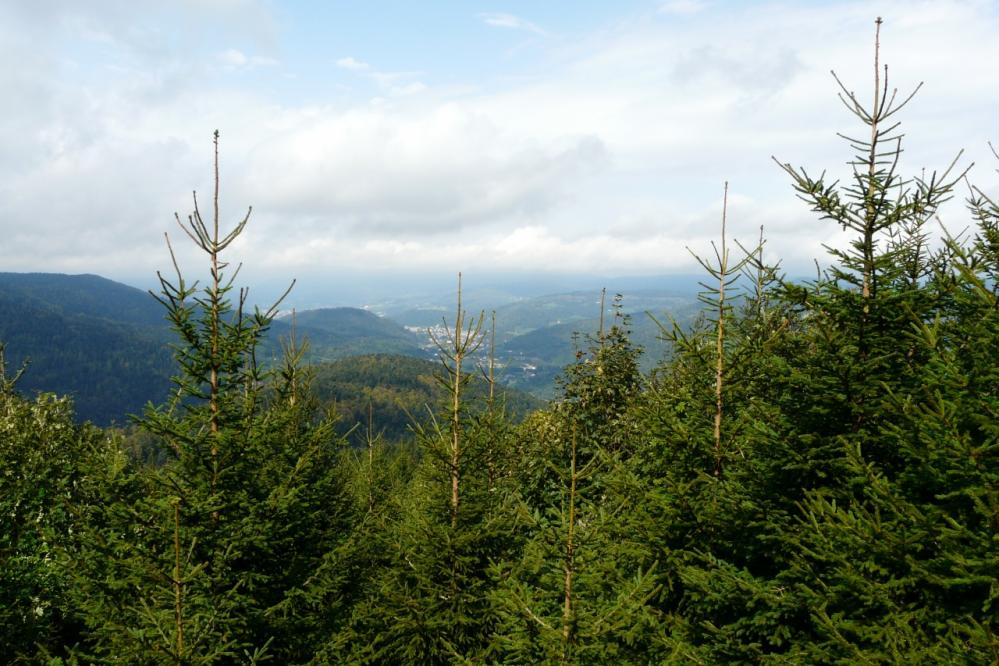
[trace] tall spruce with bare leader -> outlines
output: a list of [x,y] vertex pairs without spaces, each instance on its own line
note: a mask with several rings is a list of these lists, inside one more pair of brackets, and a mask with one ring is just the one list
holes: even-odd
[[578,352],[578,361],[564,371],[561,399],[550,409],[530,416],[518,430],[520,461],[517,513],[528,537],[515,558],[494,563],[494,575],[500,582],[496,596],[502,619],[495,641],[500,663],[617,664],[647,663],[655,620],[646,603],[658,590],[654,561],[649,555],[648,544],[634,538],[632,513],[644,513],[638,480],[630,466],[641,437],[629,413],[642,387],[637,361],[638,351],[628,340],[627,321],[616,302],[614,323],[587,338],[590,344]]
[[[898,279],[914,293],[904,303],[907,329],[900,330],[895,352],[906,358],[905,375],[885,379],[878,447],[863,441],[849,441],[845,461],[855,480],[850,492],[808,494],[802,504],[808,521],[791,542],[797,547],[786,578],[795,583],[796,595],[809,609],[813,627],[805,639],[792,647],[803,661],[930,663],[999,663],[996,601],[999,596],[999,550],[994,539],[999,523],[999,310],[995,277],[999,272],[996,217],[999,209],[989,196],[972,187],[968,205],[977,226],[973,238],[952,238],[945,231],[944,248],[931,253],[918,238],[907,241],[905,256],[919,255],[919,272]],[[878,453],[889,450],[893,456],[887,461]],[[918,311],[912,303],[928,304]]]
[[855,234],[848,250],[830,250],[834,264],[809,284],[782,283],[768,299],[784,310],[788,324],[769,357],[767,376],[751,396],[758,417],[748,430],[742,457],[727,472],[732,500],[696,520],[717,535],[738,534],[738,541],[707,539],[693,546],[706,555],[681,568],[678,625],[683,650],[690,658],[711,661],[784,659],[800,663],[938,663],[947,651],[939,646],[953,599],[932,598],[933,578],[918,569],[933,560],[934,541],[918,518],[926,504],[909,511],[901,479],[921,475],[919,458],[909,453],[920,430],[911,409],[925,399],[927,371],[936,353],[912,334],[938,318],[951,322],[948,296],[934,277],[947,261],[928,248],[926,224],[949,197],[957,178],[951,165],[939,176],[906,178],[898,174],[902,149],[896,114],[912,99],[888,88],[887,70],[880,62],[880,18],[875,27],[873,100],[869,107],[840,82],[841,99],[865,129],[863,137],[843,136],[855,150],[850,181],[844,186],[783,163],[799,196],[818,214]]
[[492,597],[491,561],[507,558],[515,538],[508,501],[512,460],[496,456],[494,433],[479,426],[491,423],[489,403],[478,405],[468,398],[468,384],[478,379],[473,356],[482,344],[483,315],[469,316],[463,302],[459,275],[457,306],[453,322],[444,321],[442,334],[433,333],[441,364],[437,378],[443,390],[443,400],[428,426],[414,426],[421,457],[411,481],[393,499],[382,534],[376,536],[384,546],[381,570],[366,584],[365,594],[353,611],[350,624],[337,634],[322,655],[323,663],[404,664],[481,663],[490,659],[497,618]]
[[728,232],[728,183],[722,197],[720,243],[712,242],[713,258],[707,259],[690,250],[708,275],[699,298],[705,309],[693,327],[659,324],[664,337],[672,346],[672,354],[653,372],[647,388],[637,400],[632,416],[644,435],[631,466],[643,490],[628,517],[634,532],[643,535],[658,566],[659,593],[648,601],[650,610],[667,621],[661,634],[650,640],[657,658],[665,661],[705,659],[690,647],[702,640],[700,634],[708,622],[717,622],[710,601],[701,595],[699,578],[706,569],[716,571],[719,563],[736,568],[755,568],[767,561],[766,547],[750,536],[760,525],[762,508],[747,501],[747,487],[754,482],[746,466],[756,451],[758,423],[769,423],[773,408],[769,405],[780,366],[776,354],[785,343],[783,308],[768,295],[776,280],[777,268],[764,264],[762,229],[758,243],[747,248],[736,240],[739,252],[734,258]]
[[249,311],[247,289],[240,289],[232,300],[238,266],[230,274],[223,253],[245,229],[250,212],[227,233],[220,229],[218,135],[216,131],[212,218],[204,221],[195,195],[194,212],[180,227],[208,259],[209,279],[203,288],[185,281],[167,238],[177,281],[160,276],[161,293],[157,295],[180,340],[174,349],[179,368],[173,398],[163,407],[149,406],[138,424],[166,446],[170,459],[160,468],[143,468],[135,474],[143,492],[111,505],[93,520],[88,542],[92,555],[105,558],[94,571],[82,566],[77,585],[92,641],[81,650],[97,658],[114,658],[134,663],[252,663],[268,657],[284,662],[307,660],[317,647],[310,642],[324,610],[302,606],[297,593],[344,530],[344,493],[336,473],[340,442],[329,418],[317,414],[303,394],[296,346],[289,347],[282,373],[262,370],[254,355],[278,307]]
[[894,270],[879,288],[880,324],[896,335],[892,348],[875,337],[869,351],[892,358],[878,379],[882,389],[876,425],[864,439],[842,435],[846,483],[843,487],[805,493],[802,524],[787,536],[794,555],[781,579],[811,621],[807,631],[789,641],[788,650],[798,661],[836,663],[999,663],[999,641],[996,637],[999,550],[994,539],[999,522],[997,455],[999,403],[999,309],[994,278],[997,274],[996,204],[980,190],[972,187],[969,205],[977,228],[973,238],[952,238],[945,230],[942,250],[928,250],[923,233],[911,218],[888,238],[885,253],[895,258]]

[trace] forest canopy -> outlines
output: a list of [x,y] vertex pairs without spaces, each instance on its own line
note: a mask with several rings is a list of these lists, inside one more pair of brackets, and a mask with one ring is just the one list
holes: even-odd
[[[18,367],[0,368],[0,652],[10,663],[285,664],[999,663],[999,229],[999,205],[987,192],[968,186],[968,231],[937,231],[937,211],[968,179],[960,161],[929,174],[900,174],[902,110],[917,99],[891,89],[876,46],[873,100],[840,89],[857,129],[844,132],[853,175],[841,183],[780,161],[793,189],[820,222],[850,231],[850,245],[829,250],[828,267],[806,282],[791,280],[765,261],[764,242],[743,246],[726,238],[726,213],[705,269],[702,316],[692,326],[660,322],[672,352],[645,374],[626,316],[610,316],[580,340],[578,352],[558,381],[557,400],[517,421],[494,384],[488,319],[458,303],[440,336],[432,419],[413,423],[407,442],[388,443],[374,427],[349,441],[314,389],[330,378],[303,365],[304,346],[290,337],[276,367],[258,365],[256,352],[277,310],[249,309],[227,253],[235,237],[253,231],[248,216],[231,226],[197,208],[181,226],[209,268],[204,285],[162,275],[159,298],[175,332],[173,399],[147,407],[135,425],[158,449],[156,457],[136,456],[117,432],[75,422],[68,399],[18,394]],[[216,135],[214,202],[218,199],[218,139]]]

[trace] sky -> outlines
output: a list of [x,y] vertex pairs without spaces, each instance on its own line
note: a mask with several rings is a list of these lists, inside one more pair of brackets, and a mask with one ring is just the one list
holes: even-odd
[[[143,286],[170,263],[162,235],[169,232],[183,266],[203,266],[172,219],[191,212],[193,189],[210,214],[213,130],[220,129],[222,222],[232,225],[254,207],[247,230],[228,251],[256,279],[416,276],[428,273],[650,275],[696,271],[689,249],[705,255],[719,232],[724,182],[729,181],[728,235],[749,243],[765,228],[768,258],[798,272],[846,240],[841,230],[808,212],[773,159],[846,177],[851,150],[835,133],[858,133],[860,124],[838,101],[831,69],[864,100],[871,95],[874,17],[883,16],[881,51],[893,87],[925,86],[900,117],[906,136],[903,169],[912,174],[945,168],[961,148],[973,182],[989,189],[998,184],[987,142],[999,140],[995,116],[999,94],[999,4],[991,1],[771,2],[692,0],[634,0],[555,2],[404,1],[130,0],[35,0],[0,4],[0,271],[95,273]],[[964,227],[968,219],[958,198],[940,213],[948,227]]]

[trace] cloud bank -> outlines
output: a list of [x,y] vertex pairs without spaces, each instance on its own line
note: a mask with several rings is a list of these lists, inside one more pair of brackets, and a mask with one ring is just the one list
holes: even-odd
[[[252,203],[255,219],[237,249],[244,260],[290,274],[330,262],[361,271],[379,268],[590,271],[612,274],[690,271],[694,265],[685,247],[705,251],[717,227],[723,181],[730,180],[734,204],[728,221],[735,236],[752,240],[765,225],[771,251],[792,266],[807,267],[825,243],[843,243],[840,232],[816,220],[796,199],[771,157],[846,175],[849,149],[834,133],[855,131],[857,124],[836,102],[830,67],[862,95],[869,87],[873,15],[887,15],[881,46],[893,80],[904,90],[925,79],[926,86],[902,118],[909,140],[903,166],[910,172],[947,165],[959,147],[986,166],[999,88],[993,84],[999,22],[992,2],[835,2],[826,4],[663,2],[627,6],[616,19],[583,29],[544,22],[546,28],[513,14],[470,14],[456,3],[455,24],[480,38],[458,50],[444,44],[438,61],[418,61],[401,47],[345,48],[308,35],[298,17],[279,15],[279,6],[247,0],[161,5],[109,1],[94,3],[8,3],[0,9],[0,57],[19,66],[0,69],[6,103],[0,107],[0,234],[0,270],[64,270],[135,276],[162,265],[160,243],[175,211],[188,212],[191,189],[210,189],[212,129],[223,130],[223,212],[234,220]],[[945,221],[964,226],[959,202],[944,210]],[[985,187],[996,183],[987,166],[972,174]],[[529,51],[513,51],[525,32],[536,36]]]

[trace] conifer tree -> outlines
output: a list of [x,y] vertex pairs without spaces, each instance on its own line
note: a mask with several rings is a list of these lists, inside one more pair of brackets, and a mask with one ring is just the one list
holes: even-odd
[[436,336],[442,368],[438,379],[445,390],[445,402],[429,426],[415,428],[421,457],[411,482],[392,501],[391,517],[382,538],[384,568],[369,583],[366,596],[356,605],[350,623],[323,653],[327,663],[447,664],[480,662],[489,658],[497,619],[491,596],[490,560],[505,558],[516,538],[506,500],[511,475],[506,471],[510,461],[489,456],[497,442],[490,432],[480,427],[476,408],[468,401],[466,388],[475,377],[472,355],[482,343],[483,316],[469,317],[462,302],[460,277],[457,308],[453,325],[445,321],[442,335]]
[[495,562],[494,569],[502,584],[497,594],[504,622],[496,638],[502,663],[646,663],[653,620],[645,604],[656,591],[655,565],[645,544],[637,539],[631,512],[637,510],[637,482],[629,467],[638,437],[629,411],[640,387],[636,352],[628,340],[626,319],[615,304],[616,320],[607,332],[601,329],[576,364],[568,367],[563,384],[563,400],[551,410],[533,415],[520,429],[523,451],[519,513],[529,536],[517,560]]
[[79,527],[81,507],[104,498],[95,497],[90,480],[92,467],[124,463],[115,438],[88,424],[75,424],[71,400],[44,393],[31,400],[17,394],[16,385],[26,367],[9,375],[5,361],[5,346],[0,342],[0,515],[0,652],[7,663],[35,663],[43,655],[66,657],[66,648],[80,641],[82,629],[71,598],[72,577],[59,553],[70,545]]
[[697,653],[705,623],[716,621],[718,614],[736,612],[738,592],[720,585],[705,592],[703,578],[719,564],[735,569],[767,567],[773,548],[766,540],[767,509],[749,495],[756,478],[750,462],[758,453],[758,423],[773,423],[769,400],[779,376],[778,351],[786,342],[783,309],[768,296],[777,278],[777,268],[763,263],[764,237],[748,249],[736,240],[742,256],[733,260],[727,237],[727,183],[722,203],[722,235],[711,262],[692,252],[709,276],[700,297],[707,310],[689,331],[675,322],[661,328],[673,354],[653,373],[649,389],[642,396],[636,413],[647,436],[634,465],[643,485],[643,519],[636,522],[660,563],[661,594],[651,603],[668,622],[658,638],[664,659],[712,660],[721,656]]
[[197,203],[186,224],[176,221],[209,261],[209,279],[203,290],[186,282],[170,249],[177,277],[174,283],[160,275],[162,291],[158,297],[180,339],[175,349],[179,369],[174,397],[165,407],[148,407],[140,425],[165,443],[171,459],[161,468],[139,470],[134,477],[141,490],[118,500],[93,517],[86,550],[106,560],[78,576],[79,599],[91,632],[91,653],[138,663],[203,663],[254,662],[270,656],[285,662],[309,659],[326,610],[295,605],[297,595],[324,556],[341,538],[347,526],[343,485],[338,473],[340,441],[328,416],[318,415],[303,393],[297,366],[301,355],[292,347],[272,389],[273,373],[258,366],[254,353],[278,307],[249,312],[245,288],[232,300],[237,267],[230,275],[222,254],[244,229],[250,213],[225,234],[220,228],[219,201],[218,137],[215,133],[215,185],[211,221],[204,222]]
[[[883,409],[896,416],[882,425],[880,434],[894,447],[898,463],[889,467],[872,460],[862,443],[854,444],[846,457],[851,470],[865,481],[848,504],[814,493],[804,502],[808,523],[799,536],[800,551],[791,573],[803,581],[802,592],[812,607],[816,635],[798,647],[803,655],[826,655],[830,661],[903,661],[915,663],[995,662],[999,657],[995,609],[999,555],[993,539],[999,519],[999,496],[996,492],[997,399],[999,314],[994,282],[996,264],[995,223],[997,209],[988,197],[974,189],[969,205],[979,227],[972,242],[949,238],[941,260],[930,262],[934,273],[917,288],[929,293],[927,298],[940,304],[932,321],[913,319],[899,346],[912,358],[916,388],[889,388]],[[813,583],[817,579],[824,584],[819,600]]]
[[737,522],[727,519],[721,525],[742,525],[745,545],[741,552],[708,543],[701,556],[682,571],[681,634],[691,655],[707,660],[759,660],[775,654],[794,661],[822,663],[938,659],[940,654],[913,648],[935,642],[914,623],[913,600],[904,589],[914,581],[908,570],[920,539],[911,514],[898,516],[900,506],[885,490],[909,466],[898,433],[906,412],[900,408],[923,390],[923,370],[933,354],[910,333],[941,315],[947,301],[929,278],[937,261],[929,252],[923,227],[954,187],[953,165],[939,177],[905,179],[897,173],[902,146],[895,115],[913,96],[901,99],[889,89],[879,61],[880,18],[876,24],[874,102],[869,108],[841,84],[841,99],[870,132],[869,139],[846,138],[856,151],[852,183],[843,187],[784,164],[797,192],[819,215],[855,232],[849,251],[830,250],[835,264],[810,285],[783,284],[771,297],[785,306],[788,326],[769,361],[768,390],[752,397],[768,403],[747,432],[746,459],[734,476],[731,495],[747,508]]

